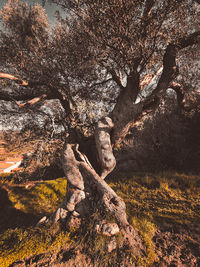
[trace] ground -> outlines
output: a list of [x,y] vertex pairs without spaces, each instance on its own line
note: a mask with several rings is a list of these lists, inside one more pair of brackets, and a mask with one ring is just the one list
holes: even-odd
[[[97,216],[96,214],[86,222],[81,230],[61,228],[57,226],[41,227],[34,227],[38,220],[45,215],[49,215],[62,200],[66,187],[66,178],[60,178],[55,180],[32,182],[18,185],[9,177],[1,177],[0,202],[0,266],[4,267],[9,266],[102,266],[147,266],[200,266],[200,176],[174,173],[152,174],[136,173],[118,173],[106,179],[112,187],[125,201],[127,206],[128,220],[139,232],[147,249],[145,258],[134,257],[129,250],[118,248],[109,255],[105,249],[106,238],[100,235],[93,237],[92,232],[92,227]],[[117,238],[120,244],[120,234]]]

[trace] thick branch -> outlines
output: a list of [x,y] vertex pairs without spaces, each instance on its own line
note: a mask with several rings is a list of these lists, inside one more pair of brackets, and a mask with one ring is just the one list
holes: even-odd
[[115,168],[116,164],[116,160],[113,154],[111,142],[110,138],[110,134],[111,130],[114,126],[112,121],[109,117],[105,117],[98,122],[97,125],[95,133],[95,138],[96,146],[98,154],[98,158],[100,162],[101,168],[101,178],[103,178],[103,179]]
[[[127,84],[126,88],[121,92],[119,96],[118,101],[112,113],[112,117],[114,124],[112,135],[112,143],[116,144],[121,142],[135,122],[139,120],[146,114],[156,109],[159,104],[161,96],[163,95],[170,86],[176,77],[178,73],[178,68],[176,64],[176,57],[179,50],[191,45],[197,44],[199,42],[200,30],[189,35],[179,39],[174,43],[167,46],[163,59],[163,70],[162,74],[154,91],[143,101],[137,104],[133,102],[135,96],[134,93],[138,91],[139,85],[139,77],[136,75],[132,77],[128,77]],[[179,90],[178,96],[180,104],[183,100]],[[177,85],[174,89],[178,90]]]
[[[26,90],[26,92],[21,93],[23,94],[18,93],[18,95],[11,96],[11,95],[9,92],[5,91],[1,92],[0,95],[0,100],[9,101],[14,101],[17,103],[16,104],[20,107],[23,107],[32,105],[45,98],[48,99],[56,99],[56,96],[49,89],[49,92],[41,95],[41,90],[36,91],[38,90],[32,91]],[[0,72],[0,79],[8,79],[13,81],[19,85],[19,86],[26,87],[34,88],[37,86],[47,85],[43,83],[36,81],[28,81],[20,79],[11,74],[5,73]],[[27,101],[26,103],[22,104],[18,103],[17,101]]]
[[126,92],[127,90],[126,94],[128,94],[131,100],[134,102],[136,101],[138,94],[140,90],[139,79],[139,75],[137,71],[133,71],[128,75],[127,79]]
[[134,104],[135,101],[137,97],[139,90],[139,75],[136,71],[132,71],[127,79],[127,84],[123,91],[121,91],[120,96],[119,94],[118,100],[112,112],[112,119],[114,123],[114,127],[112,131],[112,144],[116,144],[121,142],[125,136],[128,130],[131,126],[136,117],[141,113],[142,109],[141,110],[142,107],[140,103],[138,104]]
[[200,34],[200,30],[189,35],[179,39],[174,43],[167,46],[166,51],[163,58],[163,72],[160,78],[156,88],[153,92],[152,95],[158,94],[158,93],[162,94],[169,88],[169,84],[174,80],[178,73],[178,68],[176,64],[176,59],[177,53],[178,51],[187,47],[198,43],[199,42]]
[[177,95],[177,100],[179,107],[184,108],[184,102],[183,104],[184,96],[184,92],[183,88],[179,83],[171,82],[169,86],[169,87],[175,91]]
[[200,31],[197,31],[189,35],[179,39],[175,44],[176,44],[177,49],[179,49],[179,50],[187,47],[193,45],[200,43]]
[[[66,113],[66,116],[72,121],[74,120],[71,112],[72,108],[72,102],[73,102],[69,95],[68,98],[64,95],[58,90],[50,85],[43,82],[37,81],[28,81],[20,79],[11,74],[5,73],[0,72],[0,79],[8,79],[13,81],[19,85],[19,86],[26,87],[34,88],[40,86],[47,86],[48,89],[46,93],[41,95],[41,90],[29,91],[28,89],[27,91],[22,93],[22,94],[19,93],[15,95],[11,95],[9,92],[4,91],[0,93],[0,100],[9,101],[15,101],[16,104],[20,107],[28,107],[32,106],[40,101],[44,99],[56,99],[60,100],[60,102]],[[18,101],[26,101],[28,102],[22,104],[17,102]]]
[[28,86],[28,82],[24,80],[22,80],[10,74],[6,73],[4,73],[0,72],[0,79],[7,79],[15,81],[18,85],[25,86],[25,87]]

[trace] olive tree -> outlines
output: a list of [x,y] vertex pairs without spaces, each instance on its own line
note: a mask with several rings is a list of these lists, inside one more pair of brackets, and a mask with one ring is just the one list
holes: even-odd
[[[112,172],[116,165],[116,161],[113,151],[123,140],[131,128],[143,119],[146,115],[155,111],[169,88],[176,92],[178,105],[182,110],[187,108],[185,98],[186,70],[194,74],[188,77],[192,90],[198,89],[195,80],[197,73],[195,58],[199,53],[199,6],[198,1],[186,0],[140,0],[136,1],[128,0],[101,0],[97,1],[89,0],[55,0],[49,1],[60,6],[64,11],[61,16],[57,10],[57,23],[53,28],[49,27],[45,13],[41,6],[37,5],[31,7],[25,2],[18,0],[10,0],[1,11],[1,16],[4,26],[0,36],[1,55],[2,63],[12,69],[11,73],[1,72],[0,77],[2,81],[11,80],[16,83],[16,91],[11,93],[1,86],[0,99],[6,101],[14,101],[17,107],[24,109],[28,112],[38,103],[43,104],[45,100],[58,99],[64,111],[63,121],[66,126],[66,141],[63,149],[62,166],[68,182],[66,197],[51,217],[47,219],[55,222],[70,217],[85,217],[96,207],[112,214],[118,223],[124,235],[132,246],[139,246],[140,242],[135,230],[130,226],[127,220],[125,203],[122,198],[117,195],[105,181],[108,174]],[[190,69],[186,69],[188,53],[192,59]]]

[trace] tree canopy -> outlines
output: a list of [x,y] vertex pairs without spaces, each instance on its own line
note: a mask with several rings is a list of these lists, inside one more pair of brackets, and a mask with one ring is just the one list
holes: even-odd
[[[28,100],[32,97],[42,95],[48,99],[59,99],[65,107],[68,113],[80,113],[76,103],[85,100],[96,105],[101,102],[97,109],[109,112],[122,92],[130,90],[130,97],[133,102],[147,95],[143,90],[160,68],[164,68],[160,81],[152,94],[156,95],[160,88],[161,79],[166,84],[162,91],[166,91],[170,84],[178,75],[185,86],[184,76],[186,72],[197,76],[197,68],[193,69],[191,64],[195,64],[199,53],[198,44],[199,28],[199,7],[195,1],[121,1],[117,0],[107,1],[52,1],[62,7],[66,12],[66,17],[61,17],[57,11],[58,23],[51,31],[44,10],[40,5],[30,6],[25,2],[12,0],[0,11],[5,30],[1,30],[1,56],[5,65],[14,67],[12,74],[20,79],[15,81],[20,85],[28,86],[35,90],[26,90],[26,94],[15,96],[16,100]],[[187,70],[188,63],[187,54],[194,57]],[[4,93],[4,101],[10,97]],[[195,80],[191,80],[190,85],[195,84]],[[25,81],[20,80],[22,76]]]

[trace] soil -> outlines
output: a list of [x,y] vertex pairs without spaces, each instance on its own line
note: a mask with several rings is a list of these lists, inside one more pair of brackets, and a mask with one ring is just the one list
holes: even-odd
[[[153,240],[155,243],[155,248],[157,256],[157,262],[153,266],[159,267],[163,267],[167,266],[172,267],[196,267],[200,266],[200,224],[194,224],[190,225],[180,225],[175,227],[168,226],[156,231]],[[67,249],[63,249],[57,253],[51,254],[52,253],[38,255],[30,258],[23,261],[19,261],[11,265],[13,267],[24,267],[28,266],[32,267],[38,266],[42,267],[46,266],[63,267],[65,266],[70,267],[74,267],[78,266],[81,267],[94,266],[94,264],[90,258],[79,250],[74,251],[72,248],[71,250]],[[119,263],[113,267],[131,267],[138,266],[133,263],[128,265],[126,258]]]
[[171,266],[169,267],[182,266],[187,267],[200,266],[200,224],[191,224],[189,225],[181,225],[174,227],[165,227],[165,229],[159,230],[154,234],[153,241],[155,242],[156,252],[158,256],[158,261],[156,266]]

